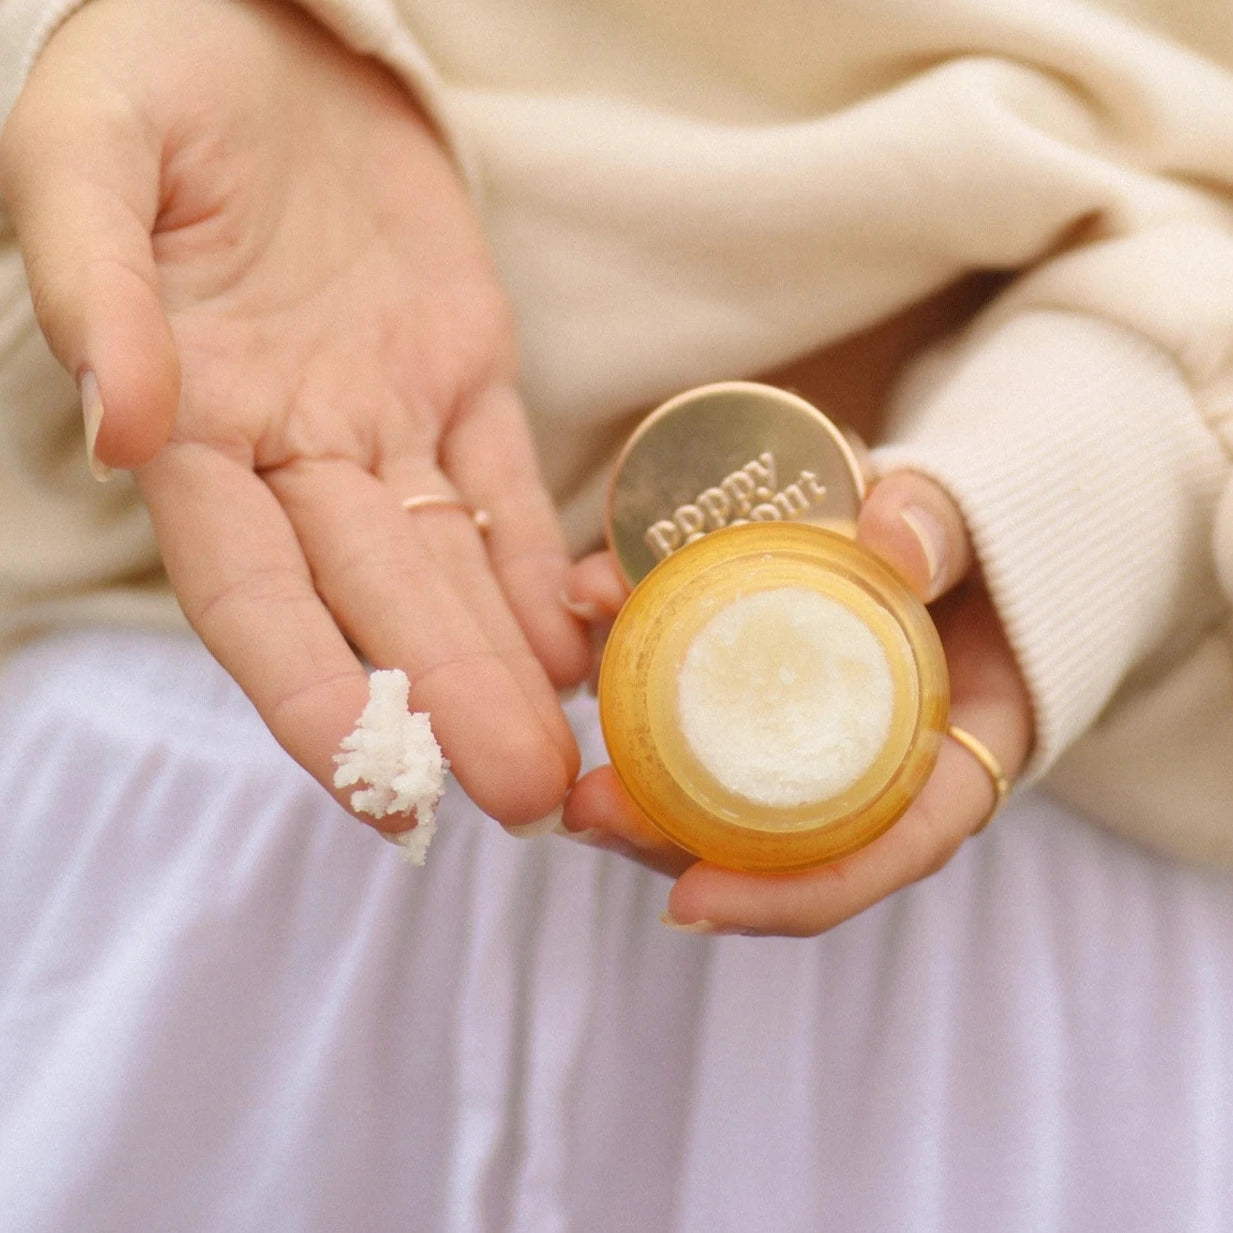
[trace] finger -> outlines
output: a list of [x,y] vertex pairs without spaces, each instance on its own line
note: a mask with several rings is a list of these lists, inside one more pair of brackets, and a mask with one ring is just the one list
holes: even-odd
[[[827,930],[911,882],[934,873],[944,865],[964,841],[987,823],[1000,798],[990,771],[971,750],[949,737],[943,742],[935,768],[919,797],[900,820],[873,844],[834,864],[796,875],[743,875],[701,864],[687,870],[669,896],[669,914],[682,924],[706,923],[705,931],[810,935]],[[1026,762],[1032,742],[1031,709],[1025,685],[987,594],[971,581],[947,594],[934,614],[950,666],[952,690],[951,722],[975,737],[991,755],[1007,780],[1012,781]]]
[[178,402],[179,372],[173,337],[160,301],[151,234],[159,210],[160,154],[158,141],[116,84],[106,78],[81,46],[75,23],[69,22],[42,54],[5,128],[0,146],[0,185],[24,252],[36,316],[56,357],[79,382],[92,373],[98,392],[88,386],[90,407],[101,414],[94,451],[104,464],[134,468],[152,457],[168,437]]
[[904,471],[884,476],[871,490],[859,515],[857,540],[886,560],[909,584],[919,597],[930,602],[949,590],[968,574],[974,558],[963,515],[944,489],[923,475]]
[[935,605],[932,614],[946,653],[951,687],[951,721],[975,735],[990,751],[1013,781],[1028,760],[1034,741],[1033,709],[1028,688],[990,597],[979,580],[970,579]]
[[[242,687],[279,743],[347,808],[350,793],[333,788],[334,756],[343,737],[351,731],[368,698],[367,674],[317,596],[295,534],[273,494],[247,466],[200,446],[187,444],[172,446],[138,474],[170,579],[188,620],[217,659]],[[405,827],[406,819],[389,818],[375,824],[381,829]]]
[[629,594],[629,590],[621,573],[614,554],[607,550],[588,555],[571,567],[566,576],[560,600],[565,609],[585,626],[591,649],[591,669],[587,678],[587,688],[593,693],[597,693],[599,672],[605,646],[614,621]]
[[613,847],[650,868],[679,875],[667,901],[669,922],[698,933],[746,933],[812,936],[850,918],[905,885],[937,871],[987,815],[992,793],[986,773],[953,741],[943,745],[934,777],[904,817],[878,840],[841,861],[797,874],[755,874],[725,869],[693,858],[660,837],[625,795],[610,766],[586,774],[571,791],[564,814],[565,830],[598,846]]
[[[563,820],[566,831],[597,846],[611,847],[649,867],[681,876],[668,897],[668,919],[677,925],[699,933],[747,933],[810,936],[832,928],[909,883],[933,874],[947,863],[962,842],[986,823],[999,799],[989,772],[972,753],[951,739],[944,742],[932,777],[906,814],[878,840],[841,861],[801,873],[775,875],[742,873],[699,861],[664,840],[629,800],[611,767],[602,767],[579,780],[568,798]],[[982,695],[956,711],[956,717],[992,751],[1012,777],[1027,754],[1020,708]]]
[[562,591],[562,601],[569,612],[585,622],[601,622],[614,620],[629,594],[629,589],[622,576],[614,554],[610,551],[602,551],[588,555],[574,564],[566,574]]
[[695,862],[696,858],[668,841],[645,819],[624,790],[611,766],[602,766],[584,775],[572,788],[566,802],[562,820],[562,830],[570,838],[618,852],[652,869],[677,876]]
[[[492,570],[485,543],[491,531],[491,514],[485,510],[485,526],[482,530],[465,503],[452,504],[430,504],[401,513],[423,549],[430,554],[491,645],[509,649],[505,662],[565,758],[574,758],[575,740],[561,709],[559,694],[526,638]],[[402,508],[402,494],[455,499],[446,478],[433,466],[421,460],[402,458],[383,461],[378,475]]]
[[685,870],[669,894],[667,919],[694,932],[800,936],[814,936],[850,919],[901,888],[939,871],[988,816],[994,794],[987,774],[968,752],[950,739],[943,743],[933,777],[903,817],[879,839],[838,862],[801,873],[773,875],[741,873],[700,862]]
[[879,840],[840,861],[798,874],[755,874],[725,869],[694,858],[660,836],[625,794],[611,767],[602,767],[582,777],[571,791],[564,813],[564,828],[571,835],[599,847],[612,848],[650,868],[679,876],[669,896],[667,921],[695,933],[745,933],[813,936],[854,916],[901,887],[938,871],[988,815],[995,798],[987,772],[962,748],[950,740],[943,745],[933,778],[904,817]]
[[493,642],[421,537],[420,521],[407,516],[389,487],[365,470],[344,460],[292,465],[266,476],[294,528],[320,595],[339,626],[375,665],[403,667],[411,678],[414,709],[428,711],[441,745],[459,782],[482,809],[509,826],[536,821],[560,804],[577,770],[578,754],[571,736],[566,751],[560,747],[560,730],[549,731],[509,665],[521,657],[526,671],[540,669],[522,637],[513,643]]
[[494,385],[472,402],[450,427],[441,447],[442,469],[468,501],[491,512],[492,524],[487,537],[488,558],[509,604],[534,651],[557,687],[573,686],[585,678],[591,658],[588,638],[560,604],[560,592],[571,560],[552,502],[543,486],[521,403],[512,387]]

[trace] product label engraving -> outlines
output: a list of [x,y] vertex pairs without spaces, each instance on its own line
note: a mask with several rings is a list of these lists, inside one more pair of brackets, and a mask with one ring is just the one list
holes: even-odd
[[813,471],[801,470],[794,481],[779,489],[776,460],[772,453],[764,452],[723,478],[717,485],[703,489],[692,500],[677,507],[669,517],[652,523],[645,531],[643,541],[659,562],[679,548],[701,538],[709,531],[753,521],[792,520],[826,503],[827,490]]

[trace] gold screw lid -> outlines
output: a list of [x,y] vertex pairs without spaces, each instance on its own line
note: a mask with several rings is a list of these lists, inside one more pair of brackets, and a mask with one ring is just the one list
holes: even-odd
[[799,396],[765,384],[732,381],[702,386],[674,397],[648,416],[630,438],[616,464],[608,499],[606,535],[627,583],[632,587],[676,550],[726,526],[755,522],[802,522],[852,536],[865,490],[861,464],[851,443],[827,416]]

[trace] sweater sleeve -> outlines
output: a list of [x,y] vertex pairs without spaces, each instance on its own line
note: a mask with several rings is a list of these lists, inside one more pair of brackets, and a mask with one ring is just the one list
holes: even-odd
[[1028,683],[1036,710],[1036,745],[1029,774],[1040,774],[1090,725],[1127,673],[1149,657],[1197,613],[1210,612],[1217,599],[1207,542],[1224,465],[1222,450],[1197,411],[1194,397],[1179,368],[1159,346],[1119,324],[1056,309],[1032,309],[1004,319],[918,369],[901,397],[890,443],[874,452],[880,472],[905,467],[935,477],[963,508],[984,574]]
[[1027,775],[1040,776],[1093,723],[1122,685],[1183,654],[1226,609],[1211,545],[1216,506],[1228,472],[1226,403],[1229,387],[1226,298],[1218,288],[1233,269],[1233,243],[1220,233],[1182,227],[1173,234],[1099,244],[1026,277],[960,340],[919,360],[901,386],[887,443],[874,453],[879,471],[906,467],[932,476],[951,492],[964,512],[984,574],[1028,683],[1035,707],[1036,745]]
[[[443,102],[443,92],[438,74],[389,0],[296,0],[297,4],[358,54],[373,56],[387,65],[416,97],[433,122],[473,189],[478,182],[471,159]],[[1,0],[0,5],[0,125],[7,118],[39,54],[57,28],[89,0]]]

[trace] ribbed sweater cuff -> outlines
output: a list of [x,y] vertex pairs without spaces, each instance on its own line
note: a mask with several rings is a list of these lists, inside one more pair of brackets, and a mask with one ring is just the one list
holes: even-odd
[[947,488],[963,510],[985,578],[1033,697],[1036,746],[1025,776],[1035,779],[1091,724],[1128,672],[1160,643],[1172,625],[1211,594],[1210,526],[1225,462],[1178,367],[1154,343],[1118,325],[1063,311],[1030,311],[976,334],[956,354],[927,362],[906,382],[885,443],[873,452],[876,470],[908,469],[927,474]]

